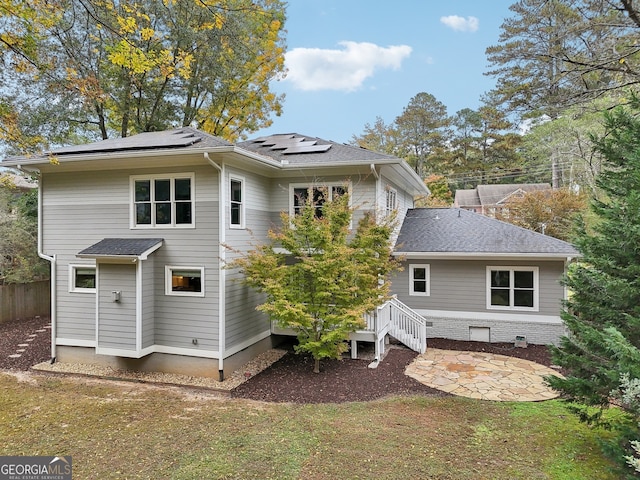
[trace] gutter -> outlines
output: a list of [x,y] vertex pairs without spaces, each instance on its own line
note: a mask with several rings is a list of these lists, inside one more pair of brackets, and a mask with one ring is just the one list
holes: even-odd
[[226,272],[224,265],[226,258],[226,250],[224,246],[226,241],[225,220],[225,214],[224,178],[225,174],[224,163],[220,166],[211,159],[206,150],[203,154],[208,163],[218,171],[219,175],[219,257],[220,264],[218,285],[219,305],[219,316],[218,320],[219,326],[218,340],[219,344],[218,350],[219,354],[218,363],[219,377],[219,381],[224,381],[224,367],[225,345],[226,341],[225,334],[225,321],[226,311],[225,307],[226,301],[225,295],[226,281]]
[[43,192],[42,175],[38,185],[38,206],[37,210],[38,214],[37,237],[37,253],[40,258],[50,262],[50,295],[51,299],[50,304],[51,311],[50,315],[51,325],[51,364],[55,363],[56,359],[56,339],[57,323],[56,319],[57,305],[57,297],[56,293],[57,279],[57,264],[55,255],[51,256],[44,253],[43,248]]

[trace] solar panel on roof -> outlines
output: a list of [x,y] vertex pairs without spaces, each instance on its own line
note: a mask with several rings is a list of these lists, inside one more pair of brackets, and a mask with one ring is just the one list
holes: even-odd
[[279,142],[288,139],[293,139],[295,135],[275,135],[267,137],[261,137],[252,141],[255,143],[262,143],[262,146],[269,146],[274,145]]
[[310,153],[318,153],[325,152],[331,148],[331,144],[324,145],[313,145],[297,146],[293,146],[288,148],[281,153],[285,154]]
[[271,150],[282,150],[288,148],[301,146],[311,146],[317,144],[317,141],[313,140],[314,141],[298,141],[294,142],[290,141],[288,142],[279,142],[272,146],[271,145]]
[[318,145],[316,139],[306,139],[309,137],[297,136],[293,134],[285,134],[281,135],[274,135],[267,137],[261,137],[253,141],[263,147],[267,148],[270,150],[282,150],[283,155],[284,154],[311,153],[324,152],[331,148],[331,144]]
[[66,154],[131,150],[185,147],[192,145],[201,141],[200,137],[195,136],[193,132],[179,130],[177,131],[151,132],[143,133],[129,137],[114,139],[110,139],[83,145],[65,147],[55,150],[53,153],[57,155]]

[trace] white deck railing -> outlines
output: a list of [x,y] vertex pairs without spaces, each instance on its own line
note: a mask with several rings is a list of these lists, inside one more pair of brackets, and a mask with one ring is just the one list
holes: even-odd
[[[375,332],[378,342],[383,341],[386,334],[388,333],[404,344],[415,351],[423,354],[426,350],[426,322],[423,317],[401,302],[393,297],[375,310],[376,311],[364,316],[367,324],[367,331]],[[385,347],[376,345],[376,350]]]

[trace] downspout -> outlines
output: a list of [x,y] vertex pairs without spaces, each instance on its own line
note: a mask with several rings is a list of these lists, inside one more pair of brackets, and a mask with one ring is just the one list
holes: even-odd
[[42,175],[40,175],[38,190],[38,205],[37,212],[38,216],[37,235],[37,252],[39,257],[50,262],[50,294],[51,298],[50,305],[51,311],[50,315],[51,325],[51,364],[55,363],[56,359],[56,338],[57,324],[56,320],[57,304],[56,286],[57,272],[56,255],[51,256],[47,255],[43,252],[43,194]]
[[204,152],[204,157],[212,167],[218,170],[219,176],[219,259],[220,263],[219,274],[219,293],[219,331],[218,338],[219,346],[218,350],[219,356],[218,362],[219,376],[219,381],[224,381],[224,362],[225,344],[226,340],[225,335],[225,305],[226,271],[224,267],[226,256],[226,250],[224,246],[226,241],[225,218],[224,173],[224,162],[221,167],[210,158],[208,152]]

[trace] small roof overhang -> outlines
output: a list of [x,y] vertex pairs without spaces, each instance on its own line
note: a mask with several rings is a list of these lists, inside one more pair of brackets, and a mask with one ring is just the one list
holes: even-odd
[[129,260],[133,262],[140,260],[146,260],[150,254],[154,252],[162,246],[163,242],[163,238],[105,238],[99,242],[79,252],[76,256],[80,258],[92,258],[97,260],[118,261]]

